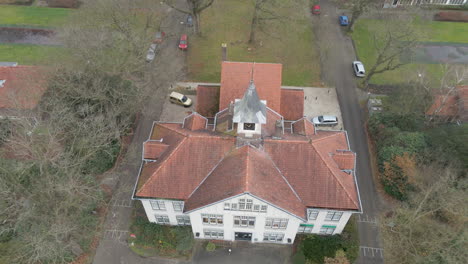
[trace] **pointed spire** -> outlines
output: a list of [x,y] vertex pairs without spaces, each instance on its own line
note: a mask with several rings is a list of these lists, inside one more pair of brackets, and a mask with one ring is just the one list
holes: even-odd
[[266,124],[266,105],[260,101],[255,85],[253,80],[251,80],[247,90],[244,94],[243,98],[235,103],[234,108],[234,114],[233,123],[249,123]]

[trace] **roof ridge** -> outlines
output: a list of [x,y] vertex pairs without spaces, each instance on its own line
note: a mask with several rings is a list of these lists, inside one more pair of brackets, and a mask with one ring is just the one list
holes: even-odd
[[[316,142],[326,139],[333,137],[337,135],[341,135],[339,134],[344,133],[344,131],[325,131],[328,132],[333,132],[332,134],[327,136],[321,137],[318,138],[313,140],[313,142]],[[315,134],[318,135],[318,134],[319,133]]]
[[[359,204],[356,204],[356,203],[353,198],[352,198],[347,190],[344,186],[342,182],[338,179],[337,175],[335,174],[333,170],[329,165],[327,161],[325,161],[324,157],[323,157],[321,152],[319,151],[314,147],[313,149],[319,154],[319,156],[325,164],[334,177],[333,178],[338,182],[341,187],[345,192],[348,197],[353,203],[354,204],[359,207]],[[335,162],[336,164],[336,161]],[[341,173],[341,170],[340,171]]]
[[[162,123],[157,122],[156,125],[160,125],[165,128],[175,132],[176,133],[181,135],[185,137],[189,136],[188,135],[187,133],[184,133],[180,131],[176,130],[171,127],[166,126],[166,124],[177,124],[182,126],[182,123],[177,123],[163,122],[165,123],[161,122]],[[182,127],[181,127],[182,129],[184,128]]]
[[164,158],[163,159],[159,164],[159,165],[151,174],[148,178],[147,181],[138,189],[140,190],[144,189],[145,185],[149,182],[153,175],[155,175],[162,167],[177,151],[183,144],[182,143],[186,141],[187,137],[184,137],[177,145],[177,146],[173,148],[170,154]]

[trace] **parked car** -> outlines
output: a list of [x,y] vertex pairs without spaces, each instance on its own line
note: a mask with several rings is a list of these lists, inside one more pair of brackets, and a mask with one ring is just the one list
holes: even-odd
[[187,50],[188,46],[188,38],[186,34],[183,34],[180,39],[179,42],[179,46],[178,44],[179,49],[183,50]]
[[169,96],[169,99],[171,103],[173,103],[181,105],[185,107],[188,107],[192,105],[192,100],[186,96],[180,93],[176,92],[172,92]]
[[153,43],[157,43],[158,44],[162,43],[165,36],[165,32],[156,32],[154,38]]
[[187,26],[192,27],[193,25],[193,19],[192,15],[189,14],[187,17],[187,23],[186,21]]
[[314,5],[311,10],[312,14],[317,15],[321,14],[320,13],[320,9],[321,11],[320,5]]
[[339,22],[341,26],[348,26],[349,22],[348,17],[345,15],[343,15],[339,17]]
[[146,57],[146,61],[149,62],[153,61],[155,57],[156,54],[157,44],[153,43],[154,44],[151,44],[149,49],[148,50]]
[[338,119],[336,116],[322,115],[323,116],[319,116],[312,118],[312,123],[319,126],[325,126],[329,125],[330,126],[334,126],[338,124]]
[[353,61],[353,69],[357,77],[365,77],[365,69],[363,63],[359,61]]

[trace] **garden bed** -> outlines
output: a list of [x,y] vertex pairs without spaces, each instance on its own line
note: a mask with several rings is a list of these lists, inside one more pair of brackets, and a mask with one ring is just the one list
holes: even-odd
[[57,45],[61,44],[54,38],[55,33],[53,30],[45,29],[40,29],[17,27],[0,27],[0,43],[23,44],[48,45]]

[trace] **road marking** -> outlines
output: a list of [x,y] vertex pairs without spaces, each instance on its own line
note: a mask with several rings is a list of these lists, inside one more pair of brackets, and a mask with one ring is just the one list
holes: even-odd
[[126,240],[128,231],[122,230],[106,230],[104,234],[104,240],[112,240],[122,242]]
[[112,201],[111,204],[114,207],[132,207],[133,201],[130,199],[116,199]]
[[376,248],[372,247],[360,246],[360,252],[361,250],[364,257],[379,258],[383,258],[383,248]]
[[357,222],[369,223],[373,224],[377,224],[377,222],[378,222],[376,217],[369,217],[368,215],[364,214],[358,214],[358,218]]

